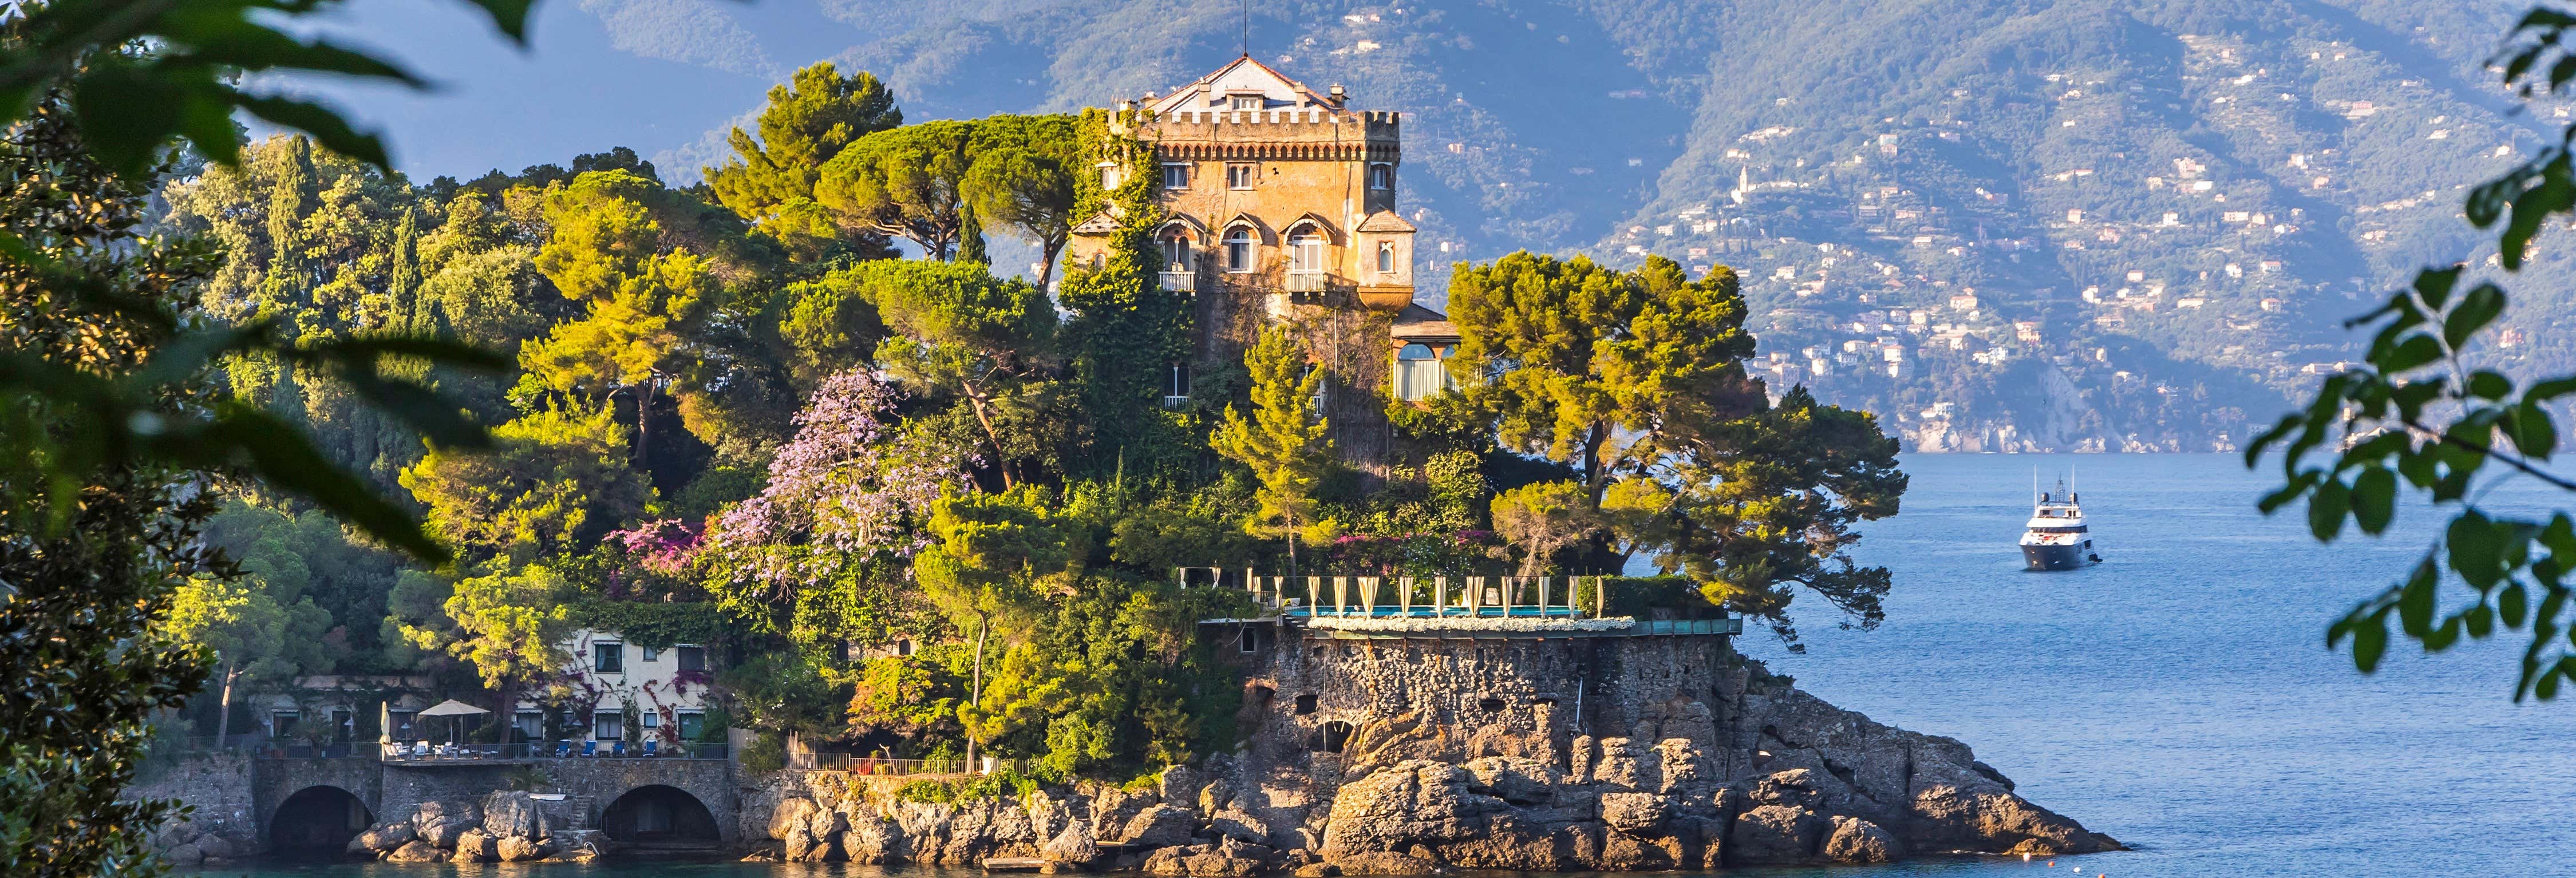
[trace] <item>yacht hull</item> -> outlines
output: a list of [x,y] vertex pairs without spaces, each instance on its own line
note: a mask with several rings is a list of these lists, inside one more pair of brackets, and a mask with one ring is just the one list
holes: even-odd
[[2088,540],[2080,544],[2066,545],[2022,545],[2022,549],[2026,560],[2026,569],[2032,571],[2052,571],[2076,569],[2099,561]]

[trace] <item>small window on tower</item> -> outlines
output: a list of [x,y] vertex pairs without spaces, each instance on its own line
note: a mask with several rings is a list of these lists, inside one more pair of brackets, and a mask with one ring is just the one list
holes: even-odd
[[1374,163],[1369,166],[1368,177],[1369,188],[1376,190],[1388,190],[1393,188],[1394,178],[1394,169],[1391,163]]
[[1257,165],[1248,163],[1227,164],[1226,171],[1228,188],[1233,189],[1252,189],[1257,185],[1259,174]]
[[1186,164],[1163,164],[1162,169],[1162,187],[1168,190],[1185,190],[1189,188],[1189,182],[1191,165]]
[[1396,244],[1391,241],[1383,241],[1378,244],[1377,257],[1377,272],[1389,274],[1396,272]]

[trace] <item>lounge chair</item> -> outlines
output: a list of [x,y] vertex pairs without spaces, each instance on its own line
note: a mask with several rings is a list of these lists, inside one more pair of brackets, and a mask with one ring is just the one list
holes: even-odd
[[659,755],[658,748],[658,741],[654,740],[648,740],[643,743],[641,756],[646,757],[655,757]]
[[563,739],[559,743],[554,753],[554,757],[559,759],[564,758],[569,758],[572,752],[572,743],[570,739]]
[[597,756],[597,742],[594,740],[587,740],[582,742],[580,754],[582,757],[589,758]]
[[610,756],[621,758],[627,756],[626,743],[624,740],[612,741]]

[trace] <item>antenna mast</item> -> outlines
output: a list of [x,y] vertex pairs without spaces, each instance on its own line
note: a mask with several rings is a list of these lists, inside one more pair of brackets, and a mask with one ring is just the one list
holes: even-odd
[[1242,53],[1244,57],[1249,57],[1249,41],[1250,13],[1251,9],[1250,0],[1244,0],[1242,11]]

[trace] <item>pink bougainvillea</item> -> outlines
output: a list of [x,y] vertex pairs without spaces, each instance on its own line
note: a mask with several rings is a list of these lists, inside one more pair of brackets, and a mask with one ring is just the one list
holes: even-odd
[[660,574],[675,576],[683,574],[700,549],[704,529],[699,525],[678,519],[662,519],[641,524],[631,529],[611,532],[606,539],[621,546],[640,566]]

